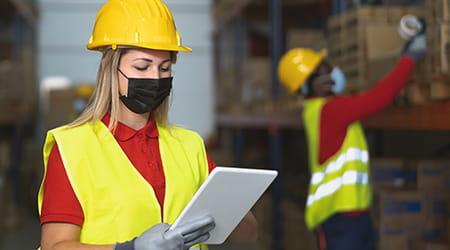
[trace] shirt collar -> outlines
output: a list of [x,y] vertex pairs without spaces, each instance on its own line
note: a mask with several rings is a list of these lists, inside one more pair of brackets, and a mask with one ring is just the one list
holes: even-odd
[[[136,130],[124,124],[119,121],[117,125],[116,129],[114,133],[114,137],[118,140],[122,141],[126,141],[131,139],[135,136],[140,133],[145,134],[147,137],[152,138],[158,138],[158,132],[155,119],[153,113],[151,113],[148,121],[146,125],[142,128],[138,130]],[[102,118],[102,122],[107,126],[108,126],[111,118],[110,114],[107,114]]]

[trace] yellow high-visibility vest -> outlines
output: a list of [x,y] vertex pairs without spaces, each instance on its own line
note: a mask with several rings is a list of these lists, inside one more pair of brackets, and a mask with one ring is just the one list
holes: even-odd
[[304,105],[303,118],[307,137],[309,158],[309,167],[311,175],[305,214],[306,223],[308,228],[312,230],[325,221],[329,217],[338,212],[361,210],[368,208],[371,204],[372,191],[369,182],[369,156],[367,144],[362,127],[358,122],[353,123],[347,128],[347,132],[342,145],[339,150],[322,164],[319,164],[319,144],[320,116],[322,108],[326,101],[326,98],[315,98],[304,101]]
[[[203,140],[197,133],[182,128],[174,127],[168,129],[158,125],[160,151],[166,182],[166,190],[162,216],[161,209],[152,186],[146,181],[132,164],[122,150],[112,134],[100,120],[74,128],[61,127],[48,132],[44,148],[44,178],[51,149],[56,141],[69,180],[76,196],[82,207],[84,215],[84,223],[81,228],[80,242],[90,244],[111,244],[128,241],[141,234],[155,224],[163,222],[172,224],[185,206],[209,174],[207,158]],[[39,191],[38,202],[40,214],[43,198],[43,180]],[[195,245],[197,249],[207,249],[207,245]]]

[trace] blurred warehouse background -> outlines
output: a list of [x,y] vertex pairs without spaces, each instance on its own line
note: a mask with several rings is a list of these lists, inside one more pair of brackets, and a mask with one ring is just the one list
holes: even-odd
[[[174,87],[170,117],[171,122],[196,131],[205,139],[210,156],[218,165],[273,169],[280,170],[279,178],[252,209],[260,223],[260,237],[258,244],[250,246],[215,246],[214,249],[281,249],[317,250],[314,234],[306,229],[303,216],[309,178],[307,163],[306,144],[301,118],[303,97],[289,96],[279,84],[275,73],[278,60],[286,50],[296,47],[308,47],[318,50],[326,48],[333,62],[342,68],[348,80],[348,93],[358,93],[368,89],[395,65],[404,42],[397,31],[400,18],[407,14],[425,17],[428,26],[427,37],[428,48],[425,60],[417,66],[405,89],[389,108],[363,123],[368,139],[372,158],[371,181],[375,192],[373,214],[377,228],[380,250],[449,250],[450,234],[450,0],[163,0],[172,11],[184,43],[193,49],[193,53],[181,53],[174,68]],[[97,11],[106,0],[0,0],[0,250],[36,249],[39,245],[39,226],[36,197],[42,174],[42,145],[47,130],[71,121],[83,107],[94,85],[100,53],[89,51],[85,47],[91,32]]]

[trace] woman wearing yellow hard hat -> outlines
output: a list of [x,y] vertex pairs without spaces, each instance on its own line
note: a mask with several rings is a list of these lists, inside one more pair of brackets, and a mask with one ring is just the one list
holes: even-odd
[[[208,249],[202,242],[208,239],[209,233],[215,226],[213,219],[206,215],[173,230],[167,230],[215,166],[206,153],[204,142],[197,133],[170,124],[168,120],[169,95],[172,87],[171,67],[175,62],[178,51],[192,51],[182,45],[171,13],[165,4],[159,0],[109,0],[98,13],[92,35],[87,45],[87,49],[101,51],[103,55],[99,67],[96,86],[87,107],[73,123],[48,131],[44,148],[44,177],[39,191],[38,202],[42,230],[41,245],[43,250],[65,249],[117,249],[153,250]],[[257,235],[257,222],[250,211],[230,236],[231,241],[247,243],[255,242]]]
[[303,107],[303,121],[307,139],[309,168],[311,176],[305,212],[305,221],[308,228],[316,232],[320,250],[375,250],[375,236],[371,220],[370,211],[372,195],[369,179],[369,154],[366,139],[360,121],[374,114],[389,105],[406,83],[416,63],[424,57],[426,46],[425,34],[421,33],[406,42],[400,58],[393,70],[369,91],[355,95],[338,96],[345,90],[346,80],[344,75],[338,67],[334,66],[327,60],[325,51],[317,52],[307,48],[296,48],[289,51],[282,56],[278,65],[278,75],[281,83],[291,94],[302,94],[306,96]]

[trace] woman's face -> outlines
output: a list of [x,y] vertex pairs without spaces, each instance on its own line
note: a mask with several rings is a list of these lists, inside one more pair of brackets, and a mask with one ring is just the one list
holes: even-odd
[[[121,57],[119,65],[119,69],[129,78],[154,78],[152,79],[166,78],[171,76],[171,66],[172,64],[170,56],[170,52],[166,51],[136,48],[137,49],[128,49]],[[118,72],[119,88],[120,95],[127,95],[128,89],[128,79],[124,76]]]
[[330,64],[325,61],[318,66],[317,71],[316,70],[317,76],[313,79],[312,80],[312,88],[315,95],[316,96],[328,96],[333,95],[332,87],[336,83],[331,79],[330,74],[332,70],[332,68]]

